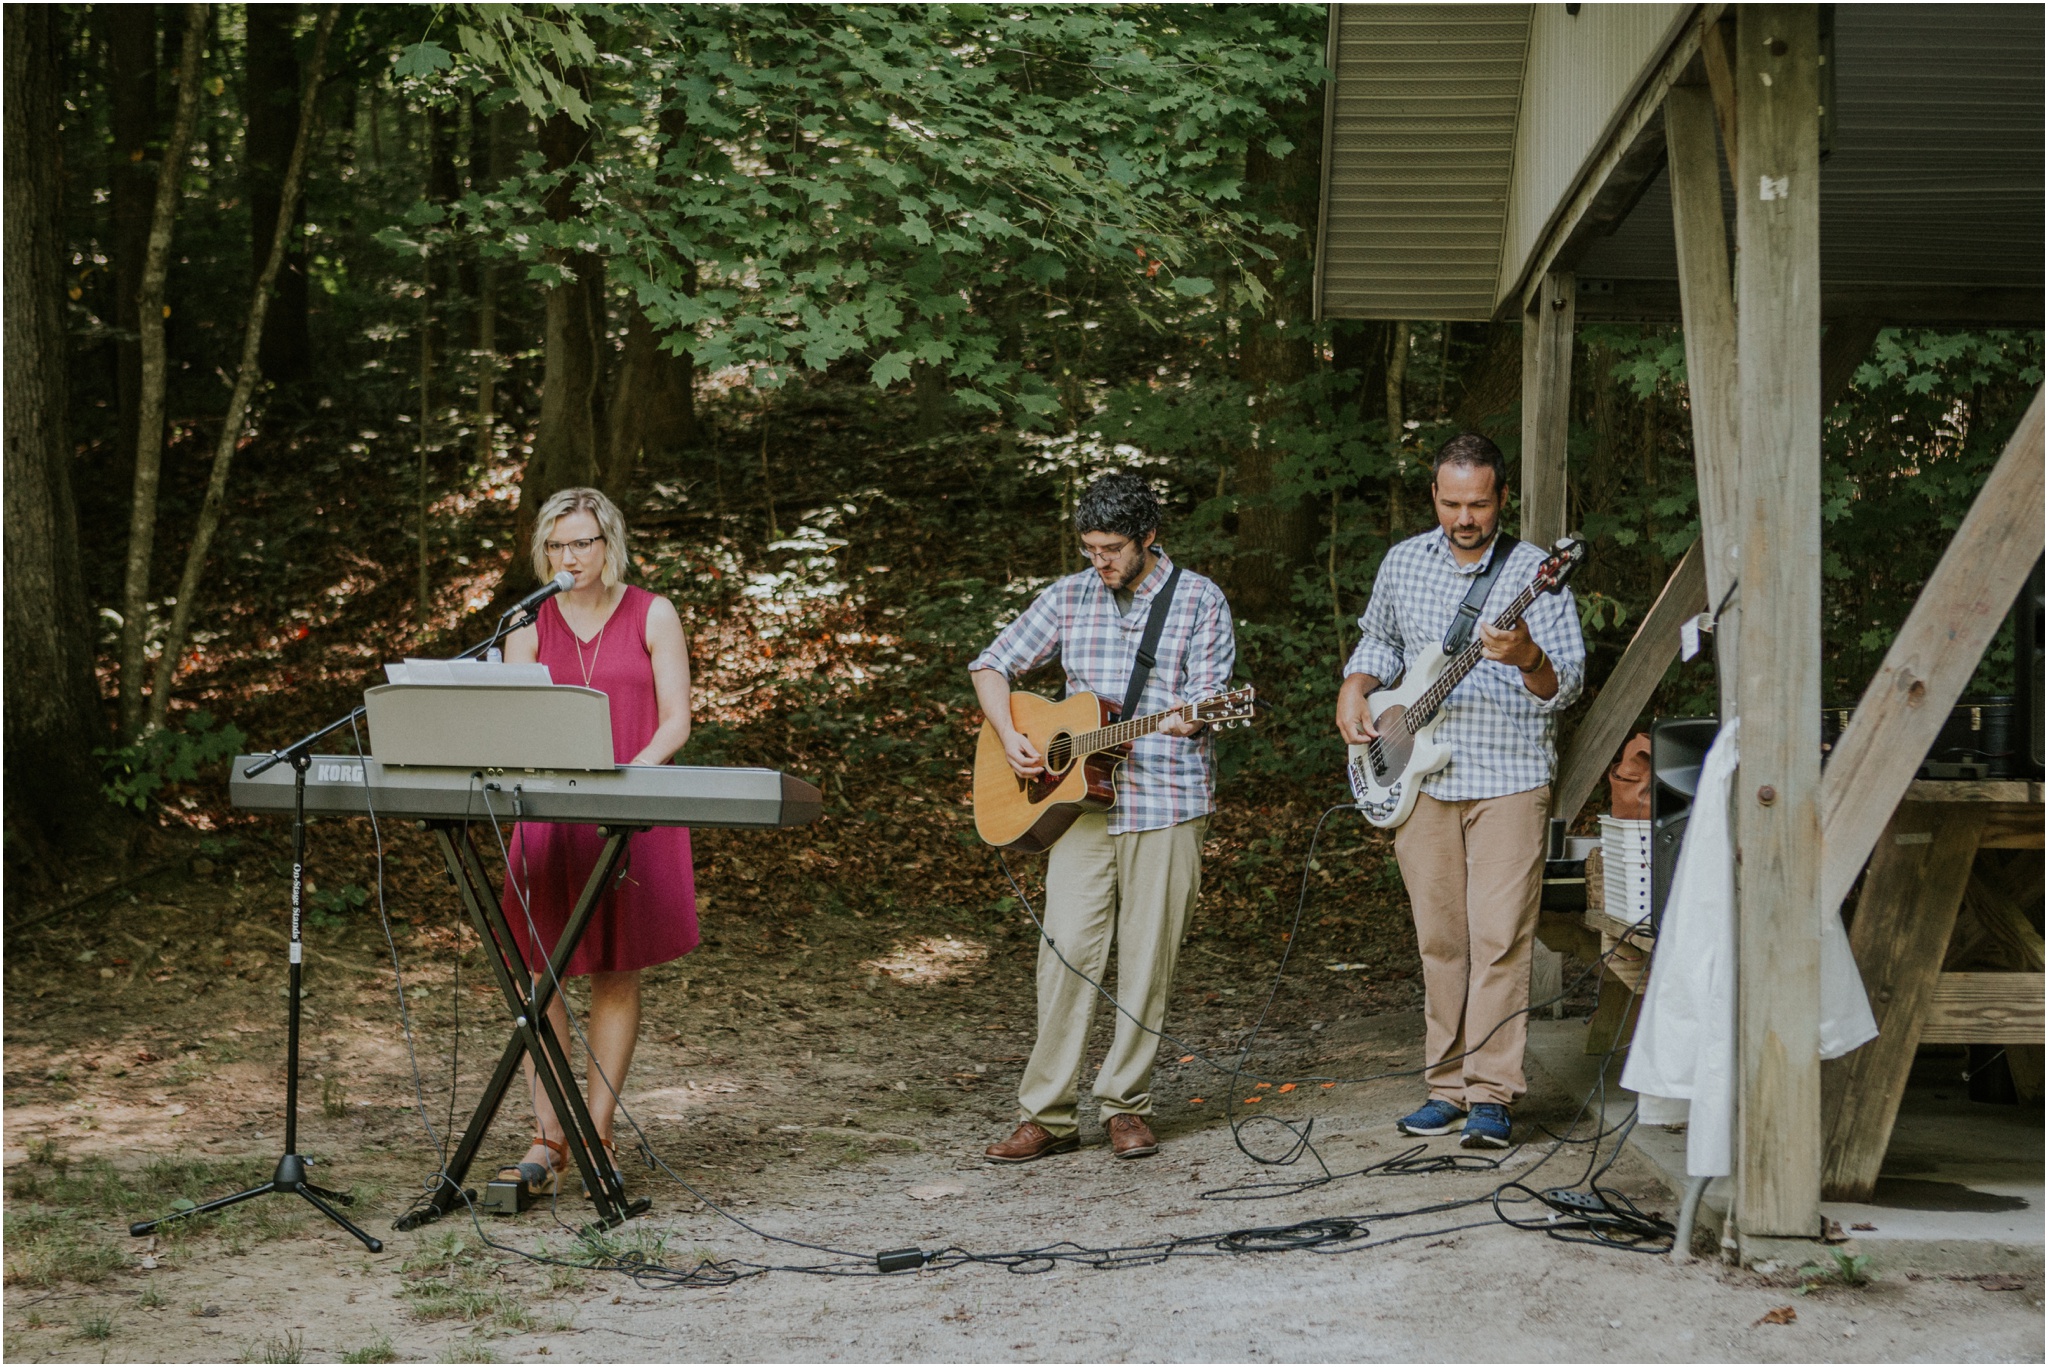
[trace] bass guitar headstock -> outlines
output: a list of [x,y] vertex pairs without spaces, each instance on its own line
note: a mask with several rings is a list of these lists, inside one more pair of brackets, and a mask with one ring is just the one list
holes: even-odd
[[1542,562],[1533,576],[1532,585],[1541,592],[1555,593],[1563,589],[1577,568],[1589,555],[1589,546],[1584,540],[1566,537],[1560,540],[1554,552]]
[[1194,720],[1223,730],[1233,726],[1248,726],[1256,711],[1255,689],[1251,686],[1246,686],[1193,704]]

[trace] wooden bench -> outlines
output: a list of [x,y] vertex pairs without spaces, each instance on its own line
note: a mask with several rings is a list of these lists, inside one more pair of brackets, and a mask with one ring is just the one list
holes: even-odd
[[[1979,862],[1979,851],[2043,848],[2043,788],[2027,781],[1913,781],[1871,856],[1849,933],[1852,950],[1881,1033],[1859,1049],[1822,1065],[1823,1191],[1828,1200],[1868,1201],[1874,1190],[1918,1046],[1923,1043],[2004,1044],[2021,1093],[2040,1097],[2044,990],[2042,939],[2023,908],[2042,891],[2038,864],[2022,872],[2020,884]],[[1974,968],[1995,963],[2014,971],[1947,971],[1962,960]]]

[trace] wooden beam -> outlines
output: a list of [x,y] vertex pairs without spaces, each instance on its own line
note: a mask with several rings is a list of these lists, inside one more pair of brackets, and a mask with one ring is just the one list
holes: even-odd
[[1823,907],[1837,909],[1952,708],[2043,549],[2043,396],[2038,391],[2001,457],[1921,593],[1833,751],[1818,796],[1823,839],[1820,892]]
[[1325,272],[1328,250],[1331,180],[1335,161],[1334,138],[1336,97],[1340,76],[1342,10],[1338,4],[1330,4],[1327,18],[1325,56],[1326,77],[1319,173],[1319,194],[1311,298],[1312,322],[1325,322],[1324,303]]
[[1873,1041],[1822,1066],[1821,1087],[1826,1136],[1823,1186],[1828,1199],[1867,1201],[1875,1184],[1951,934],[1976,855],[1979,810],[1964,804],[1935,806],[1910,803],[1899,805],[1876,854],[1850,932],[1851,948],[1880,1032]]
[[1741,541],[1737,331],[1711,97],[1697,86],[1671,90],[1665,108],[1674,235],[1677,254],[1697,485],[1700,500],[1707,603],[1725,608],[1714,638],[1719,689],[1719,716],[1736,716],[1736,682],[1739,677],[1740,608],[1731,599]]
[[1739,6],[1735,60],[1738,143],[1736,300],[1742,520],[1738,709],[1743,728],[1734,806],[1738,839],[1738,1148],[1734,1209],[1739,1236],[1817,1237],[1821,1171],[1819,1040],[1820,975],[1819,826],[1821,625],[1819,126],[1819,18],[1817,4]]
[[1539,912],[1536,934],[1539,942],[1559,954],[1570,954],[1589,962],[1598,958],[1601,948],[1601,937],[1586,926],[1581,914],[1568,912]]
[[1733,48],[1735,21],[1727,6],[1717,6],[1717,13],[1703,13],[1700,20],[1699,51],[1706,74],[1720,142],[1725,151],[1731,183],[1739,185],[1742,181],[1736,161],[1738,137]]
[[[1935,803],[1963,802],[2012,805],[2032,804],[2039,808],[2048,794],[2048,785],[2030,780],[1916,780],[1909,784],[1905,795],[1907,800]],[[2034,815],[2038,818],[2042,815],[2037,810]]]
[[1566,455],[1576,286],[1572,274],[1547,275],[1531,313],[1524,318],[1523,344],[1521,473],[1522,477],[1521,537],[1548,551],[1566,531]]
[[2006,972],[1952,972],[1938,975],[1919,1037],[1922,1043],[1976,1043],[2010,1045],[2038,1045],[2044,1042],[2043,984],[2048,984],[2042,973]]
[[1552,814],[1574,820],[1626,738],[1644,706],[1679,652],[1679,624],[1703,611],[1708,602],[1702,545],[1696,541],[1677,565],[1576,730],[1553,787]]
[[[1822,284],[1823,319],[1872,318],[1884,325],[1959,328],[2015,327],[2038,328],[2044,325],[2043,297],[2039,286],[1989,281],[1972,284],[1939,284],[1910,281],[1825,280]],[[1634,321],[1669,322],[1681,319],[1681,294],[1676,279],[1601,277],[1580,273],[1579,321]]]

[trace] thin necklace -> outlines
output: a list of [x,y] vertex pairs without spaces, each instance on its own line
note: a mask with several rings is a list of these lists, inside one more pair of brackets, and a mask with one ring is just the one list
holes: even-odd
[[[602,644],[605,632],[608,628],[609,617],[601,628],[594,642],[589,664],[584,663],[580,637],[575,632],[573,626],[569,627],[578,658],[579,666],[585,687],[590,687],[594,668],[601,654]],[[565,625],[567,620],[564,614]]]

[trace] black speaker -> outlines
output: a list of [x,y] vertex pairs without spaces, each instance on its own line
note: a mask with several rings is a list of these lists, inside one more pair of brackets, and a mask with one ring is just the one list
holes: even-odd
[[1652,934],[1658,931],[1705,755],[1718,731],[1718,718],[1656,718],[1650,729],[1651,789],[1650,793],[1652,850],[1651,915]]
[[2038,559],[2015,604],[2015,694],[2014,725],[2018,768],[2023,776],[2040,779],[2044,769],[2044,732],[2043,715],[2044,669],[2048,669],[2043,656],[2044,562]]

